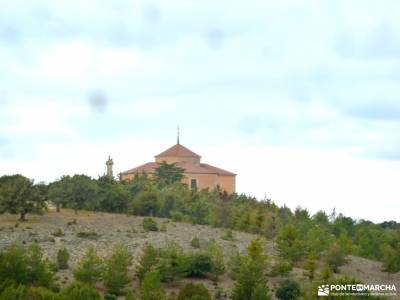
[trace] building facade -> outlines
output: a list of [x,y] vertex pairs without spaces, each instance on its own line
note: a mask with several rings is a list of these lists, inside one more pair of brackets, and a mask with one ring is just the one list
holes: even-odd
[[153,176],[154,170],[158,167],[160,163],[165,162],[170,164],[173,163],[184,170],[184,177],[181,181],[186,184],[191,188],[204,189],[208,188],[212,189],[218,186],[228,193],[235,193],[236,174],[201,162],[201,156],[195,153],[182,145],[179,142],[162,153],[155,156],[155,161],[147,163],[126,171],[120,173],[120,180],[132,180],[136,174],[146,172],[149,176]]

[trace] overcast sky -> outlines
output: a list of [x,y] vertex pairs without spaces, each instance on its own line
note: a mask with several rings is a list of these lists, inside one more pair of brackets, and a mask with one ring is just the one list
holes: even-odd
[[110,154],[115,162],[116,173],[153,160],[153,156],[175,144],[177,124],[182,128],[181,143],[203,156],[203,161],[237,173],[237,191],[262,198],[266,196],[281,205],[306,207],[312,214],[321,209],[329,213],[334,209],[352,217],[377,221],[400,220],[400,5],[399,0],[387,1],[302,0],[290,1],[211,1],[207,0],[101,1],[52,1],[0,0],[0,174],[22,173],[38,181],[51,181],[64,174],[84,173],[95,177],[105,172],[105,160]]

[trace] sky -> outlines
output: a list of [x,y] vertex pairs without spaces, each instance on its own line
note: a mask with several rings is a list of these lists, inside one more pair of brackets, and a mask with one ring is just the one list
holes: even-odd
[[312,214],[321,209],[329,213],[334,209],[350,217],[375,221],[400,220],[400,3],[396,0],[369,1],[345,0],[248,1],[172,0],[137,1],[121,0],[106,1],[90,0],[51,1],[0,0],[0,175],[21,173],[38,181],[50,182],[65,174],[87,174],[94,177],[104,174],[108,155],[114,159],[116,173],[153,160],[155,155],[176,143],[176,126],[181,127],[181,143],[202,156],[202,161],[237,173],[237,191],[260,198],[270,198],[279,205],[307,208]]

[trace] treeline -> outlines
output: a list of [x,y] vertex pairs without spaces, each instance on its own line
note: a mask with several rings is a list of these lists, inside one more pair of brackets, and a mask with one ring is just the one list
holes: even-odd
[[122,182],[104,176],[94,180],[86,175],[63,176],[58,180],[49,184],[33,184],[32,180],[19,175],[0,177],[0,210],[19,214],[22,221],[28,212],[40,212],[50,202],[58,208],[62,207],[71,208],[77,212],[82,209],[88,210],[169,218],[178,221],[207,225],[258,234],[266,238],[275,240],[281,257],[289,263],[306,262],[320,258],[330,252],[356,255],[384,262],[386,271],[394,273],[400,270],[400,233],[399,224],[393,221],[377,224],[363,220],[358,221],[334,212],[328,214],[322,210],[311,216],[307,210],[299,207],[293,211],[286,207],[279,207],[269,199],[260,200],[243,194],[229,194],[219,189],[198,191],[189,189],[186,185],[179,183],[183,171],[172,164],[161,163],[152,179],[145,174],[138,174],[132,181]]

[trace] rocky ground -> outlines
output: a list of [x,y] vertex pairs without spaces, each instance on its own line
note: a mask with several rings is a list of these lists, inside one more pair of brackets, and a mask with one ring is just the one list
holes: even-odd
[[[213,239],[223,248],[225,257],[229,257],[232,252],[236,250],[243,251],[250,240],[256,237],[250,234],[239,232],[233,232],[234,240],[224,240],[225,230],[206,226],[175,222],[165,219],[153,218],[164,231],[152,232],[144,232],[142,224],[142,217],[113,214],[89,212],[82,211],[77,214],[70,210],[65,209],[60,213],[50,211],[41,216],[28,215],[28,221],[21,223],[17,221],[17,216],[5,214],[0,216],[0,249],[4,249],[14,242],[18,241],[28,245],[32,243],[39,243],[48,258],[54,262],[57,251],[61,248],[66,247],[70,253],[70,270],[60,271],[57,275],[61,284],[65,285],[73,279],[71,271],[90,245],[94,246],[100,256],[105,256],[115,244],[119,243],[125,245],[131,250],[135,257],[139,256],[144,245],[150,243],[157,247],[161,247],[171,242],[177,243],[185,250],[194,251],[189,242],[196,236],[205,244]],[[349,263],[341,268],[341,273],[357,278],[366,283],[396,283],[400,290],[400,273],[394,274],[389,277],[386,273],[381,272],[381,263],[353,256],[349,256]],[[224,275],[221,279],[220,286],[223,290],[230,290],[233,283],[228,276]],[[265,241],[268,255],[272,261],[276,255],[272,241]],[[294,268],[292,276],[305,283],[302,269]],[[268,282],[272,291],[281,278],[271,278]],[[177,284],[166,286],[170,290],[177,290],[187,279]],[[214,289],[211,280],[201,280],[212,290]],[[78,237],[83,234],[90,233],[85,237]]]

